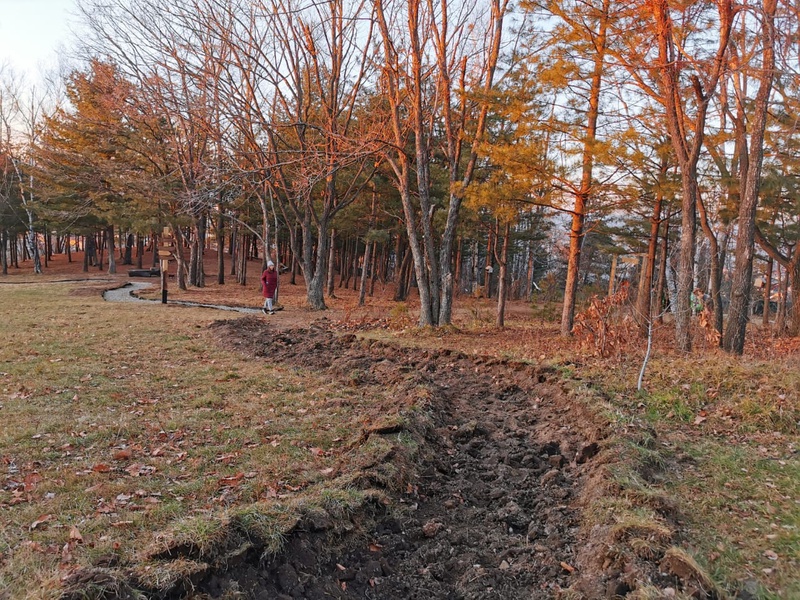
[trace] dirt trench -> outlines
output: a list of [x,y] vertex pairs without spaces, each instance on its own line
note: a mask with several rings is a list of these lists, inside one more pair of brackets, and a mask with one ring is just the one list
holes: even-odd
[[[264,565],[255,552],[225,572],[213,574],[197,584],[193,597],[215,598],[240,597],[256,599],[340,598],[399,599],[550,599],[569,586],[576,566],[580,515],[576,504],[603,435],[602,428],[562,391],[555,373],[525,364],[471,357],[455,352],[406,349],[334,333],[323,320],[306,329],[280,331],[255,317],[215,323],[223,343],[247,354],[300,367],[324,371],[350,385],[367,386],[392,386],[399,394],[424,387],[430,395],[420,428],[410,427],[410,434],[419,436],[420,451],[405,471],[400,489],[390,490],[391,506],[376,505],[342,523],[323,514],[302,520],[289,537],[284,553]],[[392,428],[373,435],[397,435]],[[374,485],[381,477],[363,483]]]

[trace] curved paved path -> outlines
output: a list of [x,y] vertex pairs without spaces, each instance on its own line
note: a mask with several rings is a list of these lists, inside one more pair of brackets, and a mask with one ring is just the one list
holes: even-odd
[[[121,287],[106,291],[103,295],[104,300],[111,302],[132,302],[155,303],[161,303],[160,300],[156,300],[144,299],[134,295],[134,292],[154,286],[154,284],[138,282],[131,282],[125,284]],[[168,300],[168,304],[207,308],[251,314],[260,314],[262,311],[258,308],[239,307],[183,301]]]

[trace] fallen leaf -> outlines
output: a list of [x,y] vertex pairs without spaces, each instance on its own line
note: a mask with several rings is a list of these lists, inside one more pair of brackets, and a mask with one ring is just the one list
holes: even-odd
[[774,551],[770,550],[766,550],[763,555],[768,559],[773,561],[777,561],[779,557],[778,556]]
[[92,471],[100,473],[106,473],[111,471],[111,467],[103,463],[97,463],[99,464],[95,464],[92,468]]
[[377,543],[370,543],[368,547],[370,552],[379,552],[383,547],[383,546]]
[[126,449],[121,449],[115,452],[113,455],[114,460],[119,460],[117,461],[125,460],[129,460],[132,456],[132,451],[128,448],[124,448]]
[[699,425],[706,421],[707,417],[700,415],[698,415],[694,420],[694,425]]
[[331,468],[320,469],[320,473],[326,476],[330,475],[335,471],[333,470],[335,469]]
[[230,486],[235,486],[241,483],[241,481],[244,477],[244,473],[241,472],[234,475],[221,478],[218,482],[219,487]]
[[72,526],[70,530],[69,539],[77,543],[83,543],[83,539],[82,535],[76,526]]
[[239,456],[239,452],[230,453],[224,454],[217,456],[215,460],[218,462],[228,463],[230,462]]
[[34,472],[26,475],[24,482],[24,488],[25,492],[29,492],[33,491],[36,487],[43,479],[39,474]]
[[30,530],[34,530],[43,524],[47,523],[53,519],[53,514],[47,514],[41,516],[33,522],[30,526]]
[[136,477],[151,474],[155,472],[156,468],[151,466],[134,463],[127,467],[125,470],[129,475]]

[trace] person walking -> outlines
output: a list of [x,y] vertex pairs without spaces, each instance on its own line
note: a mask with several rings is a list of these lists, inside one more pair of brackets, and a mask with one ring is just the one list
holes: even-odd
[[278,274],[274,264],[271,260],[267,262],[267,269],[263,272],[261,277],[262,289],[262,293],[265,300],[261,311],[269,315],[273,315],[275,311],[274,310],[273,301],[278,283]]

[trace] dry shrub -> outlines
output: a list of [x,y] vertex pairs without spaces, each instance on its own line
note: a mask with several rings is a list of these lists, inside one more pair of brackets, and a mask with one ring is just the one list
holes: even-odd
[[606,358],[613,354],[621,355],[623,348],[636,338],[636,326],[630,316],[623,313],[622,308],[627,304],[629,297],[629,287],[627,282],[623,282],[618,291],[611,295],[605,297],[593,296],[587,309],[577,314],[575,320],[574,333],[584,345],[592,347],[596,355]]

